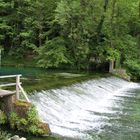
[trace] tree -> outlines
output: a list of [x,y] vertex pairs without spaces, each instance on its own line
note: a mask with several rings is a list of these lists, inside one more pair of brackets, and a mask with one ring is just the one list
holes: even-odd
[[68,43],[67,45],[67,49],[72,56],[71,56],[70,60],[73,65],[79,69],[88,67],[89,63],[90,55],[90,45],[89,45],[93,40],[92,36],[93,38],[96,34],[96,31],[98,24],[100,20],[99,15],[101,15],[103,9],[100,8],[101,5],[103,5],[102,2],[89,0],[88,1],[78,0],[68,1],[70,0],[62,0],[58,5],[56,9],[56,15],[55,20],[61,25],[62,29],[62,33],[61,35],[66,39]]
[[[140,64],[139,58],[140,56],[140,2],[137,0],[129,1],[131,0],[17,0],[0,0],[0,45],[4,47],[6,51],[13,55],[13,53],[17,57],[17,54],[22,54],[26,56],[30,53],[34,54],[34,58],[37,58],[39,66],[48,68],[49,67],[60,67],[63,65],[69,65],[70,68],[83,69],[89,69],[92,67],[96,67],[96,65],[100,65],[110,63],[110,71],[113,71],[114,68],[123,67],[127,67],[131,73],[131,65],[134,63],[136,69]],[[18,55],[19,58],[22,55]]]
[[41,47],[37,50],[39,54],[39,58],[38,65],[41,67],[47,68],[56,67],[61,66],[59,65],[68,63],[68,59],[67,59],[66,55],[65,40],[64,42],[63,38],[58,37],[56,38],[55,38],[46,42],[44,45],[44,46]]

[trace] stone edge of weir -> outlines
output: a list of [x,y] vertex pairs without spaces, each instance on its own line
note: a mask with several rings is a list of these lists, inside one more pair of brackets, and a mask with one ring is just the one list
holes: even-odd
[[[18,116],[18,117],[22,118],[26,120],[27,118],[27,113],[33,105],[34,104],[25,101],[21,101],[17,100],[15,95],[8,95],[10,96],[6,96],[2,98],[0,98],[0,102],[1,101],[3,105],[1,106],[0,107],[0,111],[3,111],[6,115],[7,118],[9,118],[10,114],[11,113],[13,112],[17,114]],[[43,132],[42,136],[47,136],[51,135],[51,131],[48,123],[45,123],[39,120],[39,117],[38,120],[38,128],[42,130],[43,130]],[[36,110],[35,110],[36,112],[38,111]]]

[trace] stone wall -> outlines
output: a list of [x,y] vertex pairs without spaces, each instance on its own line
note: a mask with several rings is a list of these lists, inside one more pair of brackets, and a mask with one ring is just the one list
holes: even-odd
[[111,73],[115,75],[128,81],[130,81],[130,77],[127,73],[125,69],[113,69]]

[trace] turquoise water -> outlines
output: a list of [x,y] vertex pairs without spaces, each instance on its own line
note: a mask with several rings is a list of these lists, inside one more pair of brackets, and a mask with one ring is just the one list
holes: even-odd
[[[89,79],[96,78],[104,76],[108,76],[108,74],[98,73],[94,73],[94,74],[82,72],[72,71],[73,72],[69,71],[51,70],[32,68],[19,68],[7,67],[4,67],[0,68],[0,75],[5,75],[20,74],[24,75],[21,77],[22,85],[28,93],[32,92],[36,90],[37,91],[45,90],[57,88],[64,86],[70,85],[79,82],[84,81]],[[13,79],[6,79],[8,83],[9,82],[15,82],[15,79],[11,78]],[[0,83],[3,83],[3,81],[0,81]],[[5,80],[4,78],[4,82],[5,84]]]
[[[29,93],[36,91],[46,90],[51,89],[58,88],[64,86],[72,85],[72,84],[90,79],[95,78],[97,78],[104,75],[97,73],[96,75],[95,73],[93,74],[83,72],[71,71],[54,70],[50,70],[35,68],[25,68],[7,67],[3,67],[1,68],[0,69],[0,75],[13,75],[22,74],[22,75],[21,79],[23,88]],[[50,137],[35,137],[26,135],[27,138],[31,140],[58,140],[62,139],[58,136]],[[1,80],[0,78],[0,83],[4,83],[15,82],[15,77],[14,79],[9,78],[5,80]],[[16,134],[22,135],[21,133],[17,132],[10,131],[13,135]],[[15,87],[13,87],[9,89],[15,90]]]
[[[22,83],[23,81],[23,87],[30,93],[29,97],[36,106],[39,112],[41,118],[45,121],[49,123],[53,134],[51,137],[35,137],[26,135],[22,135],[28,138],[28,140],[139,140],[140,138],[140,84],[131,82],[128,82],[118,78],[114,77],[99,78],[100,74],[94,75],[83,73],[73,73],[58,71],[47,71],[39,69],[25,69],[7,68],[3,68],[0,72],[1,75],[6,74],[23,74]],[[93,80],[93,78],[98,78],[100,79]]]

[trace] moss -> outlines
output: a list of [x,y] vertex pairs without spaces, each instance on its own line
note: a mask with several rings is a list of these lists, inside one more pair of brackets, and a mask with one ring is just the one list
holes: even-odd
[[[31,106],[28,110],[27,114],[22,117],[18,114],[20,113],[12,112],[10,113],[9,120],[10,125],[12,129],[16,129],[17,130],[22,131],[35,135],[39,135],[50,134],[50,130],[48,124],[43,124],[45,123],[40,122],[38,115],[38,114],[35,107],[33,106]],[[23,105],[22,102],[21,105]]]
[[30,107],[31,105],[32,104],[27,102],[21,101],[17,101],[13,104],[15,104],[15,106],[24,107]]

